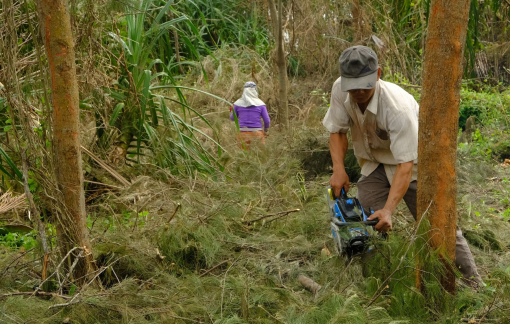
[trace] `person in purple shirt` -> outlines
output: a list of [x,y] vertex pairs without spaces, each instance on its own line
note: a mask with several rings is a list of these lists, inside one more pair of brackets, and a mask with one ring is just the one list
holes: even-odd
[[265,103],[258,98],[258,93],[256,84],[250,81],[245,83],[242,97],[235,102],[233,108],[230,118],[234,122],[236,115],[239,124],[240,130],[238,137],[242,144],[251,144],[251,142],[256,140],[265,145],[265,137],[270,125],[270,120]]

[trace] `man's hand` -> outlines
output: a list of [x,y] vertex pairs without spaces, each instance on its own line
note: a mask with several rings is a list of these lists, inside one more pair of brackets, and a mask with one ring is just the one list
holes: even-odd
[[366,220],[372,220],[377,219],[380,221],[375,225],[375,229],[380,232],[386,233],[386,232],[391,230],[392,228],[392,212],[386,209],[382,209],[375,212]]
[[332,188],[334,192],[335,197],[339,197],[340,196],[341,188],[343,187],[346,193],[347,192],[348,192],[350,184],[349,179],[349,178],[347,174],[344,169],[343,171],[334,171],[332,176],[330,180],[330,185]]

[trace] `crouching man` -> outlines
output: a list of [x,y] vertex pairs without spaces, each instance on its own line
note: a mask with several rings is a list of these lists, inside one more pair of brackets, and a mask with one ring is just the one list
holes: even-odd
[[[349,188],[349,180],[344,167],[344,160],[348,147],[347,130],[351,130],[354,153],[361,167],[362,176],[358,182],[358,198],[364,207],[371,207],[375,212],[369,219],[379,219],[376,230],[384,232],[392,229],[392,216],[402,198],[416,220],[417,214],[417,169],[418,147],[418,104],[410,94],[395,84],[380,80],[381,70],[378,64],[377,56],[373,50],[364,46],[353,46],[342,52],[340,59],[341,77],[336,80],[332,89],[330,107],[322,123],[330,133],[330,151],[333,162],[333,174],[329,183],[338,197],[342,186],[347,192]],[[475,287],[482,282],[467,242],[457,227],[456,238],[456,264],[466,281]]]

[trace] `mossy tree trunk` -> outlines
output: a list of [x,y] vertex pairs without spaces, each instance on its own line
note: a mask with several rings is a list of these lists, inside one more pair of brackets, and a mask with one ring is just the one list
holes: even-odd
[[423,88],[419,118],[419,143],[418,204],[418,217],[427,216],[431,223],[430,241],[433,248],[439,249],[440,254],[445,258],[446,272],[441,282],[448,292],[455,293],[455,276],[452,268],[446,260],[454,260],[456,243],[456,219],[457,215],[456,204],[457,187],[456,170],[456,157],[461,80],[463,72],[462,61],[469,13],[470,1],[466,0],[433,0],[430,9],[430,15],[425,50]]
[[[86,225],[86,218],[79,130],[79,94],[76,73],[75,54],[68,5],[66,0],[38,0],[38,11],[42,35],[44,40],[51,74],[51,89],[53,109],[52,114],[52,128],[53,134],[52,145],[56,178],[61,195],[62,203],[59,217],[59,245],[63,254],[75,246],[91,248]],[[83,277],[94,268],[92,256],[86,249],[84,255],[88,255],[77,269],[76,277]]]

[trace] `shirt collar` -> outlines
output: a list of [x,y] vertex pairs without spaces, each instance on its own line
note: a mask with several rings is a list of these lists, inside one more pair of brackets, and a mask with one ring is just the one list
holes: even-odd
[[[376,83],[375,91],[373,97],[372,97],[368,106],[367,109],[369,111],[375,115],[377,114],[379,97],[380,91],[380,81],[379,79]],[[353,102],[352,103],[351,98],[349,94],[348,94],[346,99],[344,103],[351,106],[352,107],[356,107],[357,109],[357,105]]]

